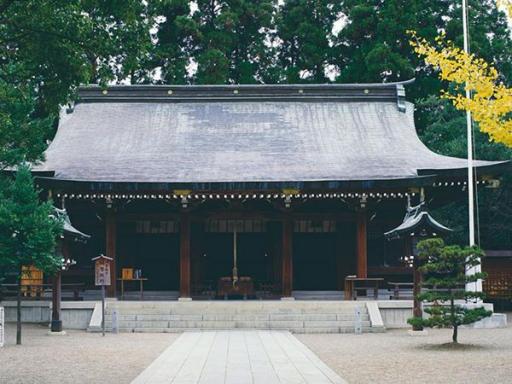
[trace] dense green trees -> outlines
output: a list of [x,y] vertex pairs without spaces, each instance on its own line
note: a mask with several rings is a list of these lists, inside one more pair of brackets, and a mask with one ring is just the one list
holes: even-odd
[[[125,1],[77,0],[0,0],[0,170],[4,171],[8,167],[16,171],[14,180],[4,172],[0,175],[0,274],[13,273],[20,283],[22,265],[33,265],[50,275],[60,267],[61,261],[55,252],[55,241],[61,230],[61,223],[53,217],[51,202],[41,203],[26,163],[41,159],[47,140],[52,137],[60,106],[72,99],[74,88],[82,83],[111,81],[128,78],[133,81],[143,77],[147,70],[142,65],[148,51],[152,46],[149,34],[149,17],[140,17],[146,8],[143,2],[133,0]],[[21,285],[18,292],[17,328],[17,343],[21,344]]]
[[316,83],[323,83],[329,80],[326,75],[326,71],[333,65],[335,52],[333,48],[335,37],[333,30],[334,24],[340,17],[340,2],[329,0],[290,0],[285,2],[278,9],[275,26],[276,31],[274,37],[279,44],[277,49],[279,74],[278,80],[289,83],[296,83],[306,81]]
[[38,192],[34,188],[31,172],[27,166],[21,166],[17,172],[15,180],[3,181],[3,186],[0,190],[0,270],[9,271],[15,274],[19,285],[17,303],[17,344],[21,344],[21,283],[22,266],[33,265],[40,270],[46,273],[55,273],[62,265],[61,257],[54,252],[55,243],[62,230],[62,224],[54,215],[54,210],[51,203],[40,203]]

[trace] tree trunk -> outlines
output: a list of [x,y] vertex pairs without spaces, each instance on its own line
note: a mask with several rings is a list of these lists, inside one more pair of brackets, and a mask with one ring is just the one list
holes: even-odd
[[[413,263],[413,316],[417,318],[422,318],[423,314],[421,302],[418,297],[421,293],[422,277],[422,273],[420,272],[417,257],[415,257]],[[414,324],[413,327],[413,331],[423,331],[424,328],[422,324]]]
[[20,273],[18,277],[18,282],[17,303],[17,324],[16,339],[16,343],[17,345],[21,345],[21,334],[22,330],[21,323],[21,287],[22,289],[21,283],[22,271],[20,266]]
[[450,294],[451,296],[450,301],[451,320],[453,328],[453,332],[452,339],[453,343],[457,343],[458,342],[457,338],[458,334],[458,329],[457,320],[455,314],[455,310],[454,299],[452,295],[451,295],[451,288],[450,290]]

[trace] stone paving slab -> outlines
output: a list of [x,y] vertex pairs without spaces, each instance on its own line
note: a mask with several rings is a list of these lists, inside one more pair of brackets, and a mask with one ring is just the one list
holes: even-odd
[[328,367],[310,350],[288,331],[254,330],[235,330],[231,331],[193,331],[185,332],[142,372],[131,384],[248,384],[347,384],[344,380]]

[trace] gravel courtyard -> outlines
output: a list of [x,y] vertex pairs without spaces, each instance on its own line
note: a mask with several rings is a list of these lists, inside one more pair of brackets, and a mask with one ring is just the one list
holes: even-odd
[[507,314],[509,324],[507,328],[497,329],[462,329],[459,333],[459,342],[465,344],[460,350],[449,350],[441,345],[451,341],[451,329],[428,330],[428,336],[410,337],[405,330],[391,330],[381,334],[296,335],[296,337],[317,354],[327,365],[351,384],[364,383],[395,384],[416,383],[476,383],[481,384],[490,383],[497,384],[512,383],[512,314]]
[[47,384],[58,383],[63,384],[128,383],[133,379],[144,369],[166,348],[180,335],[175,334],[123,333],[116,335],[108,334],[104,337],[100,334],[81,331],[68,331],[66,336],[47,336],[48,328],[43,326],[23,324],[23,346],[15,346],[15,324],[7,324],[6,329],[7,346],[0,348],[0,383]]
[[[447,350],[441,346],[451,340],[451,330],[430,330],[427,337],[411,337],[403,330],[391,330],[381,334],[365,334],[361,335],[341,334],[296,335],[296,337],[310,348],[331,368],[350,383],[456,383],[510,383],[512,376],[512,325],[506,328],[487,330],[464,329],[459,332],[460,342],[465,344],[463,349]],[[67,336],[47,336],[47,327],[24,324],[23,346],[14,346],[15,329],[13,324],[7,324],[7,346],[0,349],[0,383],[58,383],[63,384],[128,383],[134,378],[177,338],[178,334],[136,334],[128,333],[102,336],[81,331],[68,331]]]

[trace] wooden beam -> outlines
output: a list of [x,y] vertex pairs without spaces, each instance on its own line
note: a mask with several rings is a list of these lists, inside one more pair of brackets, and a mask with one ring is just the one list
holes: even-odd
[[356,213],[356,222],[357,232],[356,236],[357,262],[357,277],[362,278],[366,278],[368,269],[367,264],[367,210],[358,210]]
[[107,297],[116,297],[116,283],[117,279],[116,262],[116,254],[117,230],[117,226],[115,213],[113,207],[108,207],[107,209],[105,221],[106,233],[105,256],[112,258],[110,275],[111,273],[111,285],[107,289]]
[[283,220],[282,229],[282,295],[284,298],[288,298],[292,297],[293,283],[293,252],[292,248],[293,236],[293,221],[291,217],[287,217]]
[[190,218],[188,213],[183,213],[180,218],[180,299],[187,299],[191,298],[191,269],[190,252],[191,246],[190,237],[191,231],[190,222]]

